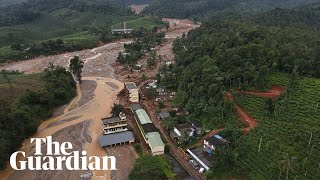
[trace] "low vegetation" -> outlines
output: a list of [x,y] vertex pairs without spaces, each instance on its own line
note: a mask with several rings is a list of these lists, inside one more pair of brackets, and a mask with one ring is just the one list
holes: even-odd
[[134,167],[129,176],[129,180],[137,180],[141,179],[148,180],[159,180],[166,179],[170,178],[174,176],[173,172],[171,171],[171,167],[168,163],[165,157],[161,156],[143,155],[136,160]]

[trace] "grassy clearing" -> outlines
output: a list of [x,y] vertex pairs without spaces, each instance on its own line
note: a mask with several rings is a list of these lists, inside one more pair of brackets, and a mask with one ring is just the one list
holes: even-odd
[[[4,75],[0,73],[0,98],[6,99],[12,102],[16,102],[14,101],[21,95],[25,93],[27,89],[32,90],[36,90],[41,88],[44,84],[43,80],[41,78],[41,74],[28,74],[30,75],[23,74],[19,74],[9,75],[8,74],[8,79],[6,79],[2,76]],[[9,80],[11,83],[8,82],[9,78]]]
[[44,15],[38,19],[30,23],[26,24],[7,27],[0,27],[0,47],[9,46],[14,43],[21,43],[19,44],[28,43],[33,43],[57,37],[65,36],[77,32],[73,28],[66,23],[60,20],[53,16],[48,15]]

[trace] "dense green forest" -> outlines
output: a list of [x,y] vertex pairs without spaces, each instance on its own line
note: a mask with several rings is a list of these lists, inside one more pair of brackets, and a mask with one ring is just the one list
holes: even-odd
[[262,14],[260,14],[250,19],[253,21],[260,24],[270,26],[276,26],[283,27],[290,26],[303,27],[307,27],[319,29],[320,27],[320,3],[318,2],[319,3],[314,3],[300,7],[295,8],[293,9],[289,9],[277,8]]
[[144,11],[145,14],[154,14],[167,17],[186,18],[197,20],[207,20],[214,16],[215,18],[232,17],[239,17],[239,14],[246,15],[268,10],[272,9],[276,7],[284,7],[282,8],[299,6],[313,2],[316,2],[316,0],[196,0],[198,1],[190,0],[177,0],[173,1],[167,0],[158,0],[151,3]]
[[[318,179],[320,174],[319,165],[320,158],[318,136],[320,130],[319,119],[320,115],[319,102],[320,55],[319,6],[317,2],[313,4],[289,9],[276,9],[243,19],[236,19],[232,18],[211,20],[174,42],[175,64],[172,68],[165,70],[172,72],[173,76],[161,78],[160,83],[176,88],[177,92],[176,104],[190,112],[189,119],[199,119],[205,128],[212,129],[221,128],[221,124],[228,129],[240,128],[238,124],[230,127],[237,117],[231,103],[225,98],[225,93],[234,89],[247,90],[266,90],[273,85],[278,85],[286,87],[286,91],[279,100],[269,102],[265,99],[247,95],[236,97],[236,102],[251,114],[258,122],[258,126],[248,134],[235,137],[225,136],[232,141],[232,152],[218,151],[216,153],[213,168],[207,175],[209,179],[226,173],[233,177],[247,176],[251,179]],[[267,111],[267,103],[272,103],[275,110],[271,113]]]
[[0,89],[1,93],[0,102],[0,169],[5,168],[6,162],[12,153],[18,149],[22,141],[36,132],[41,120],[51,117],[54,108],[67,103],[76,95],[76,84],[72,77],[71,73],[60,67],[51,66],[40,74],[27,75],[14,72],[10,72],[2,71],[0,74]]

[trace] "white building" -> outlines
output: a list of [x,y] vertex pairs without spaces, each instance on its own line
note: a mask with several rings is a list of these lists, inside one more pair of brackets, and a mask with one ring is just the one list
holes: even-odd
[[144,109],[138,104],[133,104],[131,107],[132,112],[134,113],[134,117],[137,123],[143,137],[145,141],[149,146],[153,155],[159,155],[164,154],[165,145],[164,144],[158,131],[158,130],[152,122],[150,118]]

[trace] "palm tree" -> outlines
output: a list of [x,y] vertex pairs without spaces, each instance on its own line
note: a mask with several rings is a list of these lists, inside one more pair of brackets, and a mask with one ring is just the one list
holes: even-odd
[[285,153],[284,155],[283,153],[283,160],[280,161],[281,172],[282,171],[284,171],[286,174],[286,179],[289,179],[289,171],[293,171],[295,166],[296,157],[289,156],[289,153]]
[[70,61],[70,66],[69,68],[70,70],[78,80],[79,82],[80,84],[81,82],[81,76],[82,70],[84,66],[84,62],[80,60],[81,59],[77,56],[74,56]]

